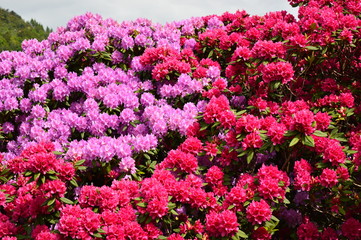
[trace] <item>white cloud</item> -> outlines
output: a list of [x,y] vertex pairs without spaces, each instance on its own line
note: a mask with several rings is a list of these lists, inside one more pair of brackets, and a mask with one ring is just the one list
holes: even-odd
[[24,18],[25,20],[29,20],[33,18],[45,26],[49,26],[55,30],[59,26],[65,26],[70,19],[76,16],[89,12],[98,13],[104,18],[112,18],[118,21],[129,20],[134,20],[138,18],[148,18],[155,22],[163,23],[178,20],[186,19],[194,16],[198,17],[214,14],[221,14],[227,11],[232,12],[239,10],[246,10],[248,13],[262,15],[268,12],[273,11],[286,10],[296,16],[297,10],[291,8],[286,0],[201,0],[119,0],[64,0],[60,1],[42,0],[1,0],[0,7],[14,11]]

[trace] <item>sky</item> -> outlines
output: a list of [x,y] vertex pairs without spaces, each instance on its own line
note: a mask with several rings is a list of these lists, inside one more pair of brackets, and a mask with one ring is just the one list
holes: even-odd
[[187,19],[191,17],[200,17],[215,14],[219,15],[227,11],[233,13],[239,10],[244,10],[252,15],[263,15],[267,12],[285,10],[293,15],[297,16],[297,9],[293,8],[289,5],[287,0],[0,0],[0,7],[6,9],[14,11],[27,21],[34,19],[45,27],[49,27],[55,30],[61,26],[66,26],[67,22],[74,17],[89,12],[100,14],[104,19],[109,18],[115,19],[119,22],[126,20],[134,20],[138,18],[147,18],[154,22],[163,24],[167,22],[177,21]]

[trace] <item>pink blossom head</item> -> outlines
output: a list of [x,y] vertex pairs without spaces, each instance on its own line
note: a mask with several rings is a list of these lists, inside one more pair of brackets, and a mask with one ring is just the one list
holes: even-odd
[[262,199],[259,201],[252,201],[248,207],[247,208],[246,212],[248,221],[252,223],[253,225],[257,224],[261,224],[266,221],[268,221],[270,220],[272,215],[272,211],[270,207],[266,201]]

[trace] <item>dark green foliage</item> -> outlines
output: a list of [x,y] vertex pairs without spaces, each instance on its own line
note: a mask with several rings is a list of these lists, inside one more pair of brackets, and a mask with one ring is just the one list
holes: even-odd
[[0,51],[9,50],[14,50],[16,51],[21,50],[21,44],[23,40],[27,39],[31,39],[35,38],[39,40],[42,40],[47,38],[52,29],[47,27],[45,28],[39,23],[36,20],[32,19],[28,22],[23,20],[18,14],[13,11],[7,10],[0,8]]

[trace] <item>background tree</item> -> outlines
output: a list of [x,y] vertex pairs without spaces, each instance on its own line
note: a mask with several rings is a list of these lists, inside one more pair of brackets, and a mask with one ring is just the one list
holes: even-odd
[[31,39],[35,38],[39,40],[46,39],[49,34],[52,30],[48,27],[44,27],[39,23],[36,20],[32,19],[28,21],[23,20],[18,14],[12,11],[6,9],[0,8],[0,51],[9,50],[17,50],[15,51],[21,50],[21,44],[24,39]]

